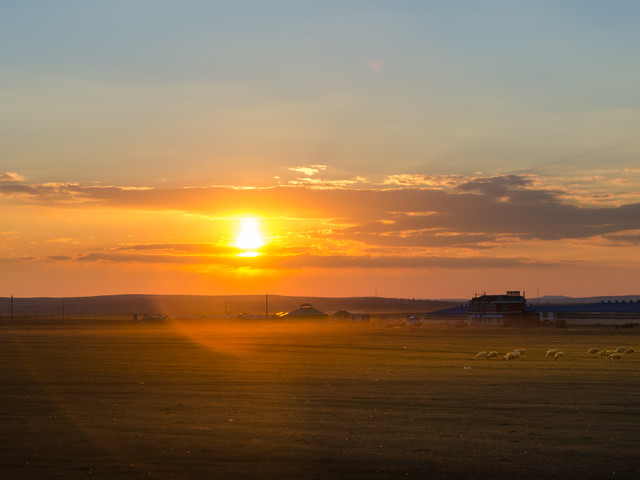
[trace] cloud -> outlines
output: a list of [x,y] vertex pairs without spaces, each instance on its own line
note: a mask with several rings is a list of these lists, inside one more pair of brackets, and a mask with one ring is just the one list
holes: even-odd
[[[317,241],[350,241],[373,247],[447,247],[481,249],[493,247],[516,240],[544,240],[581,239],[607,235],[623,235],[640,228],[640,202],[603,206],[579,203],[565,191],[544,187],[536,176],[530,175],[503,175],[487,177],[437,176],[390,176],[383,184],[353,184],[319,180],[316,185],[291,185],[260,188],[208,187],[173,189],[133,189],[125,187],[65,184],[0,183],[0,196],[46,207],[99,208],[181,212],[223,217],[245,212],[255,212],[266,217],[312,219],[318,223],[317,231],[309,233]],[[310,166],[320,171],[322,165]]]
[[306,165],[308,166],[290,167],[289,166],[289,170],[294,172],[301,173],[308,176],[312,176],[322,171],[327,169],[327,165]]
[[48,243],[52,243],[71,244],[79,244],[80,242],[75,239],[71,237],[62,237],[60,238],[56,238],[46,239],[45,242]]
[[56,261],[62,261],[73,260],[74,258],[75,257],[64,255],[51,255],[47,257],[47,260]]
[[[77,256],[53,255],[46,258],[51,261],[57,261],[89,263],[93,262],[155,264],[173,264],[187,267],[191,266],[204,265],[208,268],[244,268],[270,270],[312,268],[393,269],[452,268],[506,268],[528,266],[568,265],[572,262],[547,262],[533,261],[524,257],[500,258],[486,256],[464,257],[449,257],[433,255],[414,256],[398,255],[318,255],[310,253],[283,256],[269,255],[248,258],[234,255],[224,256],[174,255],[124,253],[118,252],[93,252]],[[25,257],[21,260],[32,261],[37,259]]]
[[469,181],[469,177],[458,175],[433,175],[411,174],[397,174],[386,177],[382,183],[384,185],[409,186],[445,187],[455,187],[461,184]]
[[620,234],[604,235],[603,238],[609,242],[604,246],[612,246],[616,247],[623,246],[631,246],[640,245],[640,231],[631,231],[625,234]]
[[526,187],[532,185],[533,182],[525,176],[517,175],[505,175],[486,178],[477,178],[461,184],[457,186],[458,189],[464,191],[473,191],[482,193],[486,195],[495,196],[501,196],[510,191],[517,190],[521,187]]
[[0,195],[7,197],[11,197],[27,195],[35,196],[40,193],[37,188],[26,185],[9,183],[0,183]]
[[12,172],[0,172],[0,184],[5,183],[11,183],[24,182],[24,177],[16,173]]

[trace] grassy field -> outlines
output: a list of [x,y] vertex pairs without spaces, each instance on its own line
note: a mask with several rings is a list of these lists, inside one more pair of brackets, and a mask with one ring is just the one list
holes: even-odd
[[[467,478],[639,478],[640,426],[640,352],[617,361],[586,356],[588,347],[613,348],[622,345],[640,348],[640,332],[627,329],[528,329],[384,328],[380,326],[229,324],[192,321],[140,325],[116,318],[96,320],[34,321],[3,322],[0,328],[0,415],[2,430],[0,445],[0,478],[91,478],[118,479],[141,478],[268,478],[290,479]],[[528,350],[520,361],[472,360],[479,350],[496,350],[502,354],[515,348]],[[564,362],[544,360],[544,352],[553,346],[566,352]]]

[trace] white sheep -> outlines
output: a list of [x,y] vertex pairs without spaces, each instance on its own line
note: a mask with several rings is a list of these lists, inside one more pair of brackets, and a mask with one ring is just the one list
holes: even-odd
[[589,354],[587,355],[594,355],[598,353],[599,351],[599,349],[597,348],[590,348],[587,353]]
[[546,353],[545,358],[550,358],[554,357],[555,354],[559,352],[559,349],[548,349]]
[[564,353],[560,351],[557,351],[554,356],[554,360],[562,360],[564,357]]
[[631,347],[629,347],[624,351],[624,355],[631,354],[635,352],[635,349]]
[[513,354],[513,358],[516,359],[522,358],[521,357],[521,353],[517,350],[515,350],[511,352]]
[[474,359],[478,360],[479,359],[486,359],[488,356],[488,352],[484,351],[481,351],[475,355]]
[[526,353],[526,349],[522,348],[517,349],[513,350],[514,352],[518,352],[520,355],[524,355]]
[[510,361],[514,359],[515,358],[514,353],[515,352],[508,352],[508,353],[504,355],[503,360]]
[[597,353],[598,358],[599,357],[606,357],[612,353],[613,352],[605,351],[607,350],[602,350]]
[[498,352],[496,351],[492,351],[488,353],[487,358],[494,358],[498,356]]
[[617,353],[621,354],[625,352],[626,348],[627,347],[621,346],[619,346],[615,351],[615,353]]
[[622,354],[618,353],[613,353],[609,355],[608,358],[614,360],[618,360],[622,358]]

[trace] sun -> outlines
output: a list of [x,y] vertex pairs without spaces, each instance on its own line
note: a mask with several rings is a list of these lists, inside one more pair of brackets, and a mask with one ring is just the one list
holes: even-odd
[[255,251],[262,247],[265,243],[259,227],[260,227],[258,219],[253,217],[242,218],[241,221],[239,231],[235,244],[236,247],[244,251],[244,252],[239,255],[248,256],[256,256],[259,254]]

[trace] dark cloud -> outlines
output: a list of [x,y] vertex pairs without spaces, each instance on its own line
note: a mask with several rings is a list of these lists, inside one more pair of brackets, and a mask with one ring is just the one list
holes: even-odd
[[74,258],[75,261],[86,262],[96,262],[96,261],[137,263],[156,264],[166,263],[169,264],[197,264],[212,263],[212,257],[197,255],[177,255],[159,254],[153,255],[135,254],[112,252],[93,252],[95,253],[84,254]]
[[[333,220],[334,227],[327,233],[325,223],[316,234],[328,238],[351,239],[375,246],[404,246],[485,248],[491,244],[516,239],[560,240],[586,238],[605,235],[621,235],[640,228],[640,203],[602,208],[569,202],[567,193],[539,188],[530,176],[506,175],[486,178],[477,178],[452,188],[429,188],[423,187],[383,188],[379,186],[354,189],[320,189],[288,186],[251,189],[228,187],[169,189],[135,189],[116,187],[69,185],[29,185],[13,182],[0,184],[0,195],[22,197],[28,194],[27,202],[38,202],[44,205],[71,205],[160,211],[171,210],[224,216],[240,212],[255,212],[265,216]],[[181,249],[193,249],[208,253],[204,247],[181,245]],[[135,246],[138,250],[154,248],[149,246]]]
[[389,269],[404,268],[408,269],[433,268],[480,268],[484,267],[503,268],[526,266],[548,266],[553,263],[535,262],[525,258],[510,258],[476,257],[471,258],[455,257],[426,256],[386,255],[375,256],[371,255],[352,256],[348,255],[315,255],[307,253],[298,255],[284,256],[263,255],[257,257],[221,256],[173,255],[157,255],[110,252],[95,252],[74,257],[64,256],[47,257],[52,260],[65,261],[94,262],[193,265],[206,264],[212,266],[235,268],[246,267],[260,269],[338,268],[368,268]]
[[0,183],[0,194],[7,196],[21,195],[26,194],[35,196],[39,193],[37,188],[32,187],[27,185],[20,184],[6,183]]
[[515,175],[507,175],[503,176],[499,176],[486,178],[477,178],[461,184],[457,188],[458,190],[467,191],[475,191],[490,196],[501,196],[514,189],[532,185],[532,181],[527,177]]
[[640,234],[628,234],[604,235],[604,237],[609,243],[604,245],[613,246],[627,246],[640,245]]
[[340,234],[346,238],[371,245],[393,247],[401,246],[404,247],[430,247],[434,248],[447,247],[451,247],[477,249],[491,248],[490,243],[494,248],[499,245],[499,237],[494,235],[478,234],[439,234],[429,231],[413,231],[409,232],[401,231],[395,231],[387,226],[384,234],[369,231],[367,232],[353,232],[349,233],[342,231],[336,231],[335,234]]

